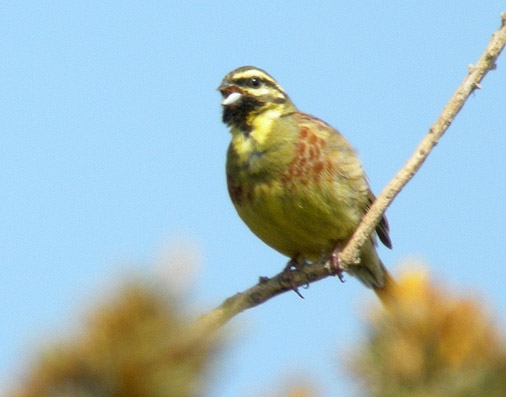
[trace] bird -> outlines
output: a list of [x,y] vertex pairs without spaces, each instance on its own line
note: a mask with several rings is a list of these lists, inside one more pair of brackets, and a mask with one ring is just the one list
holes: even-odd
[[[375,199],[357,153],[339,131],[315,116],[299,111],[285,91],[272,76],[262,69],[252,66],[245,66],[234,69],[225,76],[218,88],[222,96],[222,121],[230,128],[231,138],[227,153],[226,172],[228,191],[232,202],[239,216],[254,234],[265,243],[290,259],[285,270],[307,263],[327,261],[337,270],[342,282],[339,254],[351,237],[368,209]],[[387,300],[394,280],[380,259],[376,250],[376,237],[371,235],[361,250],[359,263],[348,267],[345,272],[357,278],[367,287],[373,289],[382,301]],[[386,247],[392,248],[387,218],[383,215],[375,230],[375,234]]]

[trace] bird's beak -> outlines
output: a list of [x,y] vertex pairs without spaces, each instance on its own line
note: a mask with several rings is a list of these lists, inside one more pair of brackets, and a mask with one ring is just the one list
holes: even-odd
[[216,89],[222,92],[226,90],[228,88],[232,86],[232,84],[230,82],[226,81],[222,81],[222,82],[218,88]]
[[227,106],[232,105],[238,101],[242,96],[240,89],[236,85],[223,81],[218,88],[224,98],[220,105]]

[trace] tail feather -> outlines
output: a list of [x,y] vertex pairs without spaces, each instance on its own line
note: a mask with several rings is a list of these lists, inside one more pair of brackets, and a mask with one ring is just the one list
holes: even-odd
[[348,272],[359,279],[361,282],[369,288],[373,289],[385,307],[394,301],[395,299],[396,288],[397,284],[380,259],[375,249],[374,242],[371,240],[366,243],[362,250],[360,264],[349,267]]

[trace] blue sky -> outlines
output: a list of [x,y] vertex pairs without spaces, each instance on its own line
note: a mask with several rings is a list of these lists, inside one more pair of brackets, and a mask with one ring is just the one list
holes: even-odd
[[[224,173],[225,153],[230,136],[221,121],[220,98],[215,89],[224,75],[237,66],[254,65],[265,69],[277,79],[301,110],[316,115],[340,130],[359,152],[374,191],[378,192],[405,162],[467,72],[467,66],[477,60],[499,24],[499,12],[506,11],[502,0],[483,3],[462,0],[458,6],[445,2],[320,2],[316,7],[297,2],[150,2],[7,2],[0,9],[0,132],[0,319],[0,382],[5,385],[27,361],[33,348],[80,321],[89,304],[126,271],[133,269],[142,274],[153,272],[153,259],[169,240],[183,238],[198,247],[202,268],[187,300],[198,311],[210,310],[225,298],[254,284],[260,275],[274,275],[287,261],[252,235],[236,215],[227,195]],[[424,166],[388,210],[394,250],[380,249],[380,255],[395,275],[401,262],[414,258],[426,262],[432,274],[460,294],[476,294],[488,302],[502,323],[506,317],[506,299],[504,270],[506,234],[505,184],[506,62],[504,53],[495,70],[484,79],[482,91],[475,92]],[[348,276],[346,284],[330,278],[305,289],[303,301],[291,292],[240,315],[230,326],[237,332],[211,387],[211,396],[249,395],[277,386],[293,373],[303,373],[320,385],[323,396],[355,391],[339,360],[364,336],[363,319],[374,295]]]

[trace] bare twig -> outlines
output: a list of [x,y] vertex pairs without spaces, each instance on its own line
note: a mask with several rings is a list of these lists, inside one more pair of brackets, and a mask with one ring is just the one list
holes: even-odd
[[333,274],[338,274],[333,271],[331,274],[324,266],[308,265],[301,266],[298,270],[291,272],[291,277],[288,277],[286,273],[282,272],[271,278],[261,278],[258,284],[240,293],[235,294],[227,299],[219,306],[210,312],[202,316],[199,321],[206,329],[213,328],[217,328],[226,322],[235,315],[249,308],[255,307],[271,298],[284,292],[293,290],[293,285],[299,286],[304,286]]
[[[421,166],[433,148],[451,124],[472,92],[477,88],[481,88],[480,83],[488,71],[495,69],[495,63],[506,43],[506,13],[501,13],[501,29],[494,33],[486,49],[476,64],[469,67],[469,72],[448,103],[435,123],[430,128],[427,134],[419,144],[413,154],[402,168],[380,193],[345,248],[341,253],[341,264],[345,269],[359,262],[358,258],[362,247],[374,229],[383,213],[403,187],[414,175]],[[262,278],[258,284],[227,299],[220,306],[199,318],[199,325],[207,330],[220,327],[235,315],[249,308],[256,306],[281,293],[292,289],[292,285],[301,286],[306,285],[336,273],[320,265],[305,265],[291,273],[291,279],[287,279],[286,273],[281,273],[271,278]]]
[[419,144],[413,154],[401,169],[387,185],[379,195],[365,216],[349,242],[341,254],[342,263],[350,265],[358,262],[359,253],[361,248],[376,226],[381,216],[399,192],[414,175],[421,166],[430,152],[451,124],[472,92],[477,88],[481,88],[480,83],[488,71],[495,69],[495,62],[506,43],[506,13],[501,13],[502,26],[492,37],[491,41],[478,61],[474,66],[469,66],[469,72],[450,100],[435,123],[430,128],[427,134]]

